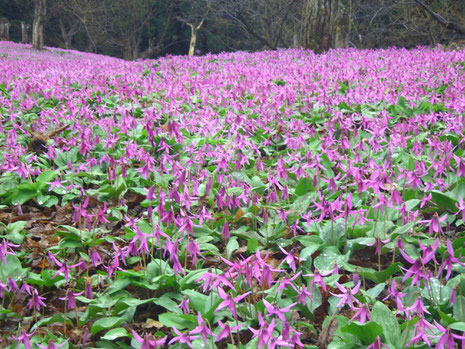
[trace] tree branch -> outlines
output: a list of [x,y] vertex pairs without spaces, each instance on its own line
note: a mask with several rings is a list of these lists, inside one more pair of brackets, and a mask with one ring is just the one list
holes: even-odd
[[443,17],[439,14],[435,12],[431,9],[425,4],[421,1],[419,0],[415,0],[416,3],[426,11],[439,23],[449,29],[454,31],[458,33],[458,34],[465,35],[465,30],[454,23],[449,21]]

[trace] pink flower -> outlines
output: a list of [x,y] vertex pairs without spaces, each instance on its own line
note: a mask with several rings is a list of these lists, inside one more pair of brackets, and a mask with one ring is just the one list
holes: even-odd
[[218,306],[215,311],[216,312],[226,307],[229,307],[235,319],[237,319],[236,304],[246,297],[251,293],[250,291],[245,293],[238,297],[234,298],[231,294],[227,294],[221,287],[218,287],[218,294],[223,300]]
[[156,349],[161,346],[165,345],[165,343],[167,338],[166,336],[158,340],[153,336],[149,336],[147,333],[144,337],[144,338],[140,337],[133,329],[132,331],[133,337],[135,341],[142,344],[140,349]]

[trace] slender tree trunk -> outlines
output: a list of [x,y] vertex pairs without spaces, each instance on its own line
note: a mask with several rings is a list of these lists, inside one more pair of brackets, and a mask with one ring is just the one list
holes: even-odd
[[9,41],[9,32],[10,24],[8,20],[4,18],[1,18],[0,21],[0,41]]
[[305,0],[304,4],[302,32],[303,40],[303,44],[305,48],[313,49],[318,52],[324,51],[333,48],[340,48],[347,47],[349,43],[350,31],[350,19],[352,11],[352,0]]
[[21,24],[21,43],[25,44],[29,43],[29,33],[28,33],[30,28],[30,24],[26,24],[26,23],[22,21]]
[[190,56],[194,56],[195,54],[195,49],[197,38],[197,33],[201,28],[204,22],[204,20],[202,20],[198,26],[194,26],[194,25],[190,23],[186,23],[191,27],[191,37],[190,42],[188,55]]
[[43,29],[46,13],[46,0],[35,0],[35,4],[33,24],[32,39],[32,47],[39,50],[43,49],[44,43],[44,38]]
[[66,28],[61,18],[59,18],[60,31],[61,31],[63,41],[66,49],[70,49],[71,48],[72,40],[75,34],[79,31],[79,27],[80,23],[79,20],[75,20],[75,21],[69,30],[66,30]]

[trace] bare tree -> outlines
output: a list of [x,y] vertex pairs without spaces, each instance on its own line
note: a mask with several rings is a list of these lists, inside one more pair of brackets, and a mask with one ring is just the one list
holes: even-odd
[[323,51],[332,48],[340,48],[347,47],[349,43],[351,25],[350,25],[352,10],[352,0],[305,0],[303,8],[302,30],[304,47],[314,49],[317,51]]
[[79,32],[81,23],[77,17],[69,28],[66,28],[62,18],[59,18],[60,31],[61,31],[63,41],[66,49],[70,49],[71,47],[72,38]]
[[8,41],[10,40],[9,35],[10,22],[5,18],[1,18],[0,21],[0,40],[3,41]]
[[35,5],[34,10],[33,28],[32,33],[32,47],[39,50],[43,49],[44,43],[44,24],[46,16],[47,11],[46,10],[46,0],[34,0]]
[[432,18],[442,25],[448,29],[452,30],[461,35],[465,35],[465,29],[459,25],[451,21],[446,19],[443,17],[438,13],[434,11],[428,6],[423,2],[419,0],[415,0],[416,3],[423,9],[428,13],[430,14]]
[[235,23],[246,35],[251,37],[268,49],[295,47],[300,46],[318,51],[322,51],[331,48],[345,47],[349,45],[352,14],[352,0],[238,0],[234,2],[226,0],[219,0],[219,15]]
[[201,29],[207,19],[211,18],[210,16],[212,8],[216,0],[190,0],[188,1],[176,0],[176,5],[179,15],[176,17],[178,21],[190,27],[191,30],[188,55],[192,57],[195,53],[195,49],[199,30]]
[[219,0],[216,6],[216,11],[217,15],[231,22],[233,25],[244,33],[245,38],[249,38],[249,41],[254,41],[263,48],[270,49],[275,49],[279,47],[290,47],[296,44],[295,36],[297,28],[296,23],[301,21],[300,14],[299,1],[295,0],[238,0],[234,2],[226,0]]
[[369,1],[355,0],[353,8],[352,30],[351,41],[352,45],[362,48],[370,48],[396,46],[409,47],[420,45],[430,45],[434,46],[440,43],[446,44],[464,37],[465,19],[465,2],[453,0],[373,0]]
[[29,24],[27,24],[23,21],[21,21],[21,43],[25,44],[29,43],[29,32],[31,25]]

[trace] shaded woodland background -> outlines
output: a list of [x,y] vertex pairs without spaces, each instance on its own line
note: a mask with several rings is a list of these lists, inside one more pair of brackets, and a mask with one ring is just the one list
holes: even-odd
[[0,39],[15,41],[32,41],[34,25],[44,31],[37,31],[34,39],[39,47],[43,45],[67,48],[110,55],[130,60],[150,58],[173,54],[201,54],[228,51],[254,51],[268,49],[300,47],[312,49],[318,52],[337,47],[380,48],[394,46],[407,48],[422,45],[434,46],[438,44],[452,45],[465,39],[465,1],[460,0],[234,0],[5,0],[0,0]]

